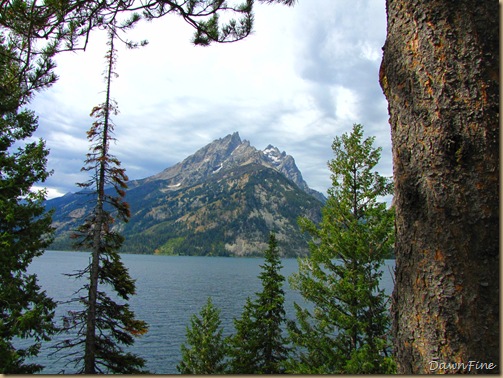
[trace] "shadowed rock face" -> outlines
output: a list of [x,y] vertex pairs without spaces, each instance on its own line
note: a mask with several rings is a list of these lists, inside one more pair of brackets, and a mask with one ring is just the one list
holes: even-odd
[[[204,255],[260,255],[267,246],[269,231],[275,231],[284,255],[292,256],[305,255],[308,251],[306,242],[297,225],[297,218],[302,215],[315,220],[320,219],[322,203],[325,199],[322,194],[309,188],[305,182],[292,157],[270,145],[263,151],[257,150],[247,141],[241,141],[238,132],[214,141],[179,163],[151,177],[130,182],[126,197],[130,205],[132,215],[129,223],[116,225],[126,239],[122,250],[129,252],[146,253]],[[90,209],[86,208],[85,195],[71,194],[48,202],[48,207],[55,208],[54,225],[57,229],[54,248],[68,248],[69,231],[75,228]]]

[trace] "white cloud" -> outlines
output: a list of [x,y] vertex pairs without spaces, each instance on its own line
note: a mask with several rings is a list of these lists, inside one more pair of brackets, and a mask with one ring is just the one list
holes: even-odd
[[54,188],[46,188],[42,186],[33,186],[31,189],[32,192],[37,192],[41,190],[46,190],[46,199],[51,199],[63,196],[66,193],[61,192]]
[[340,119],[348,122],[356,121],[358,117],[358,97],[356,93],[352,89],[341,86],[337,86],[332,89],[333,96],[335,100],[336,106],[336,116]]
[[[367,135],[376,135],[377,144],[384,147],[383,166],[391,173],[390,141],[386,102],[378,83],[378,71],[386,27],[383,0],[311,0],[298,2],[293,8],[278,5],[256,6],[255,33],[243,41],[232,44],[197,47],[191,45],[192,31],[187,24],[173,16],[140,25],[129,35],[131,39],[149,39],[149,46],[134,50],[119,48],[117,70],[120,77],[113,82],[112,95],[118,102],[121,114],[115,118],[117,142],[112,151],[122,160],[130,178],[142,178],[156,173],[176,163],[211,141],[236,131],[259,149],[271,144],[293,155],[307,182],[314,188],[325,192],[330,185],[330,175],[325,163],[332,157],[331,144],[334,137],[350,130],[353,123],[364,123]],[[74,183],[83,179],[79,172],[87,151],[85,134],[92,121],[89,114],[93,106],[103,102],[104,81],[101,75],[104,70],[105,34],[97,32],[92,34],[87,52],[65,53],[57,57],[59,81],[50,89],[38,95],[32,105],[40,117],[39,135],[45,138],[51,151],[48,165],[56,171],[46,184],[55,192],[75,191]]]

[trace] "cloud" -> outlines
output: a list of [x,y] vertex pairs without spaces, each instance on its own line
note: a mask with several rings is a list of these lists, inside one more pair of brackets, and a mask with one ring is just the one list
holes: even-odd
[[[323,192],[330,186],[330,174],[325,163],[332,157],[331,144],[334,137],[350,130],[353,123],[364,123],[367,136],[376,135],[376,144],[384,147],[382,170],[391,173],[390,140],[386,102],[378,83],[378,72],[386,30],[384,2],[372,0],[312,0],[298,2],[293,8],[276,5],[257,6],[255,32],[245,40],[237,43],[204,48],[191,45],[192,29],[174,16],[139,25],[128,38],[137,40],[147,38],[150,45],[135,51],[119,47],[117,69],[119,76],[113,83],[112,95],[118,102],[120,113],[115,119],[117,143],[111,150],[121,161],[131,179],[143,178],[156,173],[176,163],[210,142],[235,131],[259,149],[272,144],[292,155],[309,185]],[[51,194],[76,191],[75,182],[85,180],[85,175],[79,172],[88,149],[85,133],[93,121],[89,116],[92,107],[104,101],[104,83],[101,75],[104,69],[105,34],[97,32],[92,34],[87,52],[65,53],[57,57],[59,81],[50,89],[36,96],[31,106],[39,116],[39,136],[45,138],[50,149],[49,166],[56,173],[46,182]]]
[[303,2],[303,8],[298,14],[304,28],[296,30],[299,45],[295,66],[300,77],[311,83],[310,92],[324,115],[334,123],[332,138],[351,129],[353,123],[360,123],[364,125],[367,136],[376,136],[376,145],[384,147],[380,167],[383,174],[392,175],[391,158],[391,142],[387,110],[387,103],[378,82],[378,75],[386,29],[385,7],[383,3],[375,0],[357,0],[353,1],[324,1],[322,6],[313,6]]

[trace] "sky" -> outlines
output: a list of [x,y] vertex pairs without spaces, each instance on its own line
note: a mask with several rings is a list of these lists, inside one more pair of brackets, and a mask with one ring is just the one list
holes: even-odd
[[[128,35],[129,39],[150,41],[147,46],[132,50],[119,45],[116,71],[119,76],[112,82],[111,95],[117,102],[121,114],[114,117],[116,142],[110,152],[118,157],[130,179],[141,179],[157,173],[177,163],[212,141],[237,131],[256,148],[263,149],[270,144],[293,156],[309,187],[324,193],[332,185],[327,163],[333,156],[331,145],[335,137],[351,131],[354,123],[364,124],[365,136],[376,136],[375,145],[383,148],[378,171],[385,176],[392,176],[391,141],[386,100],[378,83],[378,75],[386,33],[385,0],[298,0],[295,7],[256,3],[254,33],[246,39],[235,43],[201,47],[192,45],[193,28],[174,14],[149,22],[140,23]],[[86,133],[93,121],[89,115],[93,107],[104,102],[106,34],[100,30],[92,33],[86,51],[60,53],[56,58],[58,81],[50,88],[36,95],[30,106],[39,117],[39,128],[36,135],[43,138],[50,151],[47,167],[55,172],[44,184],[51,199],[78,190],[76,183],[87,181],[87,174],[80,171],[89,148]]]

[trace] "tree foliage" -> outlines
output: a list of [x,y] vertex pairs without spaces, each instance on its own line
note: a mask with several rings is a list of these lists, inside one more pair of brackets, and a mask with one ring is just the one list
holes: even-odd
[[335,157],[329,164],[332,175],[332,186],[329,191],[329,197],[322,211],[322,222],[317,225],[305,218],[299,220],[302,228],[311,235],[310,256],[299,260],[299,272],[292,276],[291,283],[314,308],[310,311],[295,304],[298,324],[289,321],[289,330],[293,343],[297,346],[296,357],[290,361],[289,370],[296,373],[337,374],[386,373],[392,369],[392,362],[387,356],[389,345],[388,334],[389,318],[386,306],[386,297],[379,284],[382,273],[380,268],[393,243],[393,209],[386,209],[386,203],[378,202],[379,197],[391,194],[391,181],[374,171],[380,157],[380,148],[373,148],[374,137],[363,140],[363,126],[354,124],[352,132],[334,140],[332,147]]
[[284,292],[282,288],[284,277],[280,274],[281,264],[277,243],[275,235],[271,233],[268,248],[265,252],[265,264],[261,265],[262,271],[259,276],[262,282],[263,291],[257,293],[254,300],[247,298],[241,317],[234,320],[235,333],[222,340],[219,315],[220,311],[214,307],[210,299],[206,305],[201,311],[200,318],[194,315],[191,320],[191,327],[187,329],[187,343],[191,349],[182,344],[182,360],[177,368],[183,374],[275,374],[284,373],[284,365],[288,356],[288,341],[283,334],[283,327],[286,323],[284,304]]
[[[38,256],[49,243],[50,217],[43,214],[41,203],[46,193],[29,191],[33,185],[47,179],[46,162],[47,151],[42,141],[28,144],[13,152],[13,145],[32,136],[37,126],[36,118],[32,112],[20,109],[29,102],[34,92],[46,88],[56,81],[53,58],[59,51],[85,49],[92,30],[112,25],[121,30],[128,30],[142,19],[150,21],[170,13],[177,14],[196,29],[194,43],[204,45],[214,42],[224,43],[239,40],[250,34],[253,21],[253,0],[233,1],[212,0],[168,1],[117,1],[47,0],[42,2],[33,0],[0,1],[0,113],[1,117],[0,136],[1,169],[0,174],[1,238],[2,258],[2,291],[8,294],[0,294],[2,314],[1,366],[12,372],[25,372],[21,369],[23,358],[38,354],[39,340],[47,338],[52,331],[52,312],[55,304],[38,289],[35,276],[26,275],[26,269],[33,257]],[[120,197],[98,196],[98,208],[103,205],[103,211],[97,211],[80,230],[83,237],[82,245],[98,245],[98,239],[103,242],[101,260],[104,268],[91,281],[89,289],[93,291],[98,280],[109,283],[125,298],[134,292],[134,283],[126,279],[121,285],[110,273],[123,275],[127,272],[113,252],[122,242],[120,235],[111,231],[113,217],[105,208],[105,202],[116,207],[119,217],[127,218],[127,208],[121,198],[125,176],[116,159],[108,155],[106,150],[97,143],[94,148],[95,157],[86,162],[92,166],[101,151],[104,164],[99,168],[110,175],[95,176],[96,182],[105,183],[109,178]],[[29,336],[35,337],[37,343],[25,351],[16,351],[10,340],[14,336],[23,338]],[[93,109],[93,115],[108,122],[108,114],[114,110],[107,94],[107,105]],[[127,313],[128,309],[125,305],[119,309],[107,309],[110,319],[117,319],[117,311]],[[15,291],[25,293],[25,298],[15,305],[10,302]],[[100,127],[97,123],[88,135],[91,141],[100,136]],[[294,0],[258,0],[258,2],[293,4]],[[96,272],[98,258],[94,258],[92,266],[80,273]],[[103,235],[99,239],[93,225],[102,224]],[[139,333],[145,326],[139,323],[132,330]],[[69,322],[79,328],[79,316]],[[124,39],[127,46],[134,47],[137,43]],[[36,372],[40,368],[33,365],[28,372]],[[24,310],[31,321],[23,321]],[[108,137],[106,126],[101,135]],[[91,234],[96,237],[91,241]]]
[[193,315],[190,322],[190,326],[186,330],[186,342],[188,347],[184,344],[181,345],[182,360],[177,367],[178,371],[182,374],[221,374],[225,372],[226,368],[226,363],[225,359],[227,348],[223,335],[223,330],[221,327],[220,310],[214,306],[210,297],[205,305],[202,309],[199,316]]
[[[251,33],[253,25],[253,4],[258,3],[274,3],[293,5],[296,0],[170,0],[166,1],[150,0],[139,2],[133,0],[119,1],[47,0],[43,2],[32,0],[24,1],[17,0],[0,2],[0,30],[23,36],[25,55],[20,57],[20,64],[28,68],[35,59],[51,56],[60,51],[72,51],[86,48],[92,30],[113,25],[119,30],[127,31],[142,20],[150,21],[175,13],[195,29],[193,43],[206,46],[213,42],[220,43],[234,42],[245,38]],[[123,38],[124,42],[131,47],[148,42],[144,41],[139,43]],[[51,70],[52,66],[43,64],[39,67]]]
[[[110,97],[111,78],[115,75],[114,68],[116,57],[114,46],[115,31],[112,25],[109,31],[109,49],[106,56],[107,65],[106,78],[106,99],[104,103],[94,108],[91,115],[96,119],[87,134],[91,146],[83,170],[92,173],[89,181],[79,185],[89,190],[89,195],[95,203],[92,213],[78,229],[74,237],[78,239],[77,245],[82,248],[91,250],[90,264],[84,269],[73,275],[80,278],[88,276],[88,282],[77,292],[81,295],[71,301],[81,303],[83,309],[79,311],[71,311],[64,319],[66,330],[76,332],[76,336],[57,345],[58,349],[79,347],[79,351],[70,353],[79,373],[91,374],[100,373],[141,373],[145,363],[144,359],[123,350],[121,345],[129,346],[134,343],[134,338],[147,332],[147,323],[136,319],[127,302],[131,295],[135,295],[135,284],[121,260],[118,251],[124,239],[113,227],[116,218],[126,223],[130,215],[128,204],[124,200],[127,177],[124,169],[120,167],[120,161],[109,152],[114,128],[110,115],[117,114],[117,107]],[[98,289],[102,284],[113,290],[124,303],[119,303],[112,299],[106,291]],[[112,194],[105,188],[108,184],[113,188]]]
[[[26,39],[13,33],[7,36],[0,32],[0,336],[0,373],[36,373],[44,367],[24,361],[38,354],[43,340],[47,341],[56,330],[53,321],[55,304],[38,285],[36,275],[27,273],[28,268],[33,259],[41,255],[52,239],[51,215],[45,212],[44,202],[46,191],[37,189],[33,186],[44,182],[50,174],[46,168],[48,151],[43,140],[34,141],[34,135],[38,126],[38,120],[34,113],[25,107],[35,91],[48,87],[54,80],[54,76],[49,72],[51,65],[50,60],[42,60],[28,66],[20,64],[26,53]],[[24,346],[20,346],[22,339]]]
[[268,248],[264,253],[265,263],[261,266],[262,270],[259,276],[262,282],[262,291],[257,293],[254,301],[247,299],[241,318],[234,320],[236,332],[229,338],[230,350],[230,374],[277,374],[285,372],[283,365],[288,356],[287,341],[283,333],[282,326],[286,324],[284,305],[284,290],[282,289],[284,278],[280,273],[281,263],[275,235],[271,233]]

